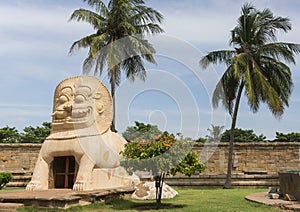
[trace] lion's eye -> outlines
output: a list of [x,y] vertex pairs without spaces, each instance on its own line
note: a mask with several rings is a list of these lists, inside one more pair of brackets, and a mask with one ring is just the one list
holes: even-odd
[[75,102],[78,103],[82,103],[86,101],[86,98],[82,95],[76,95],[75,98]]
[[69,101],[68,97],[64,95],[60,96],[58,100],[60,104],[63,104]]

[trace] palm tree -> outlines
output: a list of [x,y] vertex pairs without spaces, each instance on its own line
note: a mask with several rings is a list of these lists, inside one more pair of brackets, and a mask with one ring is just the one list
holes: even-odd
[[206,137],[209,143],[210,142],[220,142],[222,136],[222,132],[224,128],[224,126],[216,126],[212,124],[211,125],[211,130],[210,128],[206,129],[208,130],[210,135],[207,135]]
[[144,37],[144,33],[154,34],[163,32],[163,29],[156,23],[161,23],[163,17],[160,13],[153,9],[144,5],[144,0],[110,0],[107,6],[102,0],[83,0],[90,6],[95,9],[96,12],[84,9],[78,9],[74,11],[69,20],[83,21],[89,23],[93,27],[96,32],[80,39],[72,44],[69,53],[73,53],[76,49],[85,48],[89,48],[88,55],[83,64],[83,73],[88,73],[92,71],[96,74],[103,74],[103,70],[107,68],[111,87],[111,94],[113,98],[114,117],[111,129],[115,132],[115,91],[120,82],[121,76],[121,70],[123,70],[127,78],[133,81],[137,77],[144,80],[146,76],[146,71],[144,67],[143,59],[154,64],[156,62],[152,54],[156,52],[153,47]]
[[277,17],[268,9],[258,10],[252,5],[247,2],[242,8],[241,16],[239,17],[237,26],[231,32],[230,44],[235,49],[231,50],[226,50],[214,51],[209,53],[201,59],[200,64],[204,69],[210,64],[226,63],[227,68],[217,85],[214,91],[212,101],[214,107],[218,107],[219,101],[227,109],[232,118],[227,173],[227,177],[223,188],[231,188],[231,182],[232,160],[234,136],[234,131],[236,124],[239,106],[241,97],[244,92],[251,110],[257,112],[261,102],[266,104],[274,116],[278,119],[283,114],[285,107],[289,106],[288,102],[292,91],[293,84],[290,69],[284,62],[295,64],[295,54],[300,53],[300,45],[292,43],[278,42],[276,36],[277,31],[288,32],[292,28],[289,18]]

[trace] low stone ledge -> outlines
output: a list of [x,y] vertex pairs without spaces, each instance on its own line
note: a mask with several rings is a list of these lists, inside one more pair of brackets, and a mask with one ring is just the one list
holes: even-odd
[[[181,176],[174,175],[176,176],[170,176],[165,179],[165,182],[171,186],[187,186],[208,187],[206,186],[212,187],[216,187],[223,186],[225,182],[226,178],[226,175],[200,175],[196,177],[195,176],[191,177],[185,176]],[[264,187],[264,188],[272,186],[278,186],[279,184],[279,179],[278,175],[246,175],[239,174],[235,175],[232,175],[232,185],[238,187]]]
[[9,191],[0,193],[0,203],[20,203],[26,206],[32,206],[38,208],[50,208],[65,209],[71,206],[79,205],[81,201],[90,202],[99,201],[103,201],[108,202],[115,199],[123,197],[126,195],[131,195],[134,191],[134,187],[121,187],[123,188],[97,190],[77,192],[70,189],[55,189],[43,190],[27,191],[23,190],[19,191]]

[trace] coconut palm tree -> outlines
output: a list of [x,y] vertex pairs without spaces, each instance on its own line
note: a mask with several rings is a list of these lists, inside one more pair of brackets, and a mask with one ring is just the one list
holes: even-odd
[[292,27],[289,19],[275,16],[269,9],[257,10],[253,5],[246,3],[242,8],[241,14],[238,20],[238,24],[231,32],[230,46],[233,46],[233,50],[223,50],[210,52],[200,60],[200,64],[204,69],[210,64],[226,63],[227,68],[216,86],[213,95],[212,102],[214,107],[218,107],[219,101],[227,109],[232,119],[230,134],[229,156],[228,158],[227,177],[223,188],[231,188],[232,157],[233,153],[234,131],[236,124],[239,106],[243,91],[252,112],[257,112],[261,103],[266,103],[273,115],[278,118],[283,114],[284,110],[289,104],[289,98],[291,94],[293,85],[290,68],[284,63],[295,63],[295,54],[300,53],[300,45],[292,43],[278,42],[276,36],[277,31],[288,32]]
[[206,136],[208,142],[219,142],[221,141],[222,133],[222,132],[224,128],[224,126],[216,126],[212,124],[211,125],[211,129],[209,128],[206,130],[209,131],[209,135]]
[[[69,52],[72,53],[77,49],[84,48],[89,48],[88,55],[83,64],[83,73],[88,73],[92,71],[96,74],[103,74],[104,69],[107,69],[111,87],[111,94],[113,98],[113,107],[115,113],[115,91],[120,82],[121,76],[121,70],[123,70],[127,78],[133,81],[137,77],[144,80],[146,76],[143,59],[154,64],[156,62],[152,54],[156,52],[153,47],[144,37],[145,34],[154,34],[163,32],[163,29],[156,23],[161,23],[163,16],[155,10],[146,6],[144,0],[110,0],[107,5],[101,0],[84,0],[88,5],[92,7],[95,11],[80,9],[75,10],[69,20],[82,21],[89,23],[94,28],[95,33],[82,38],[74,43],[71,47]],[[111,129],[115,132],[115,115],[114,115]]]

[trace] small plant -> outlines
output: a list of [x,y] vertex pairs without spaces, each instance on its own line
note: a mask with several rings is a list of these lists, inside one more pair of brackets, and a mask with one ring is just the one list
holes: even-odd
[[3,189],[6,185],[6,184],[10,182],[13,178],[12,174],[8,172],[1,172],[0,175],[0,190]]

